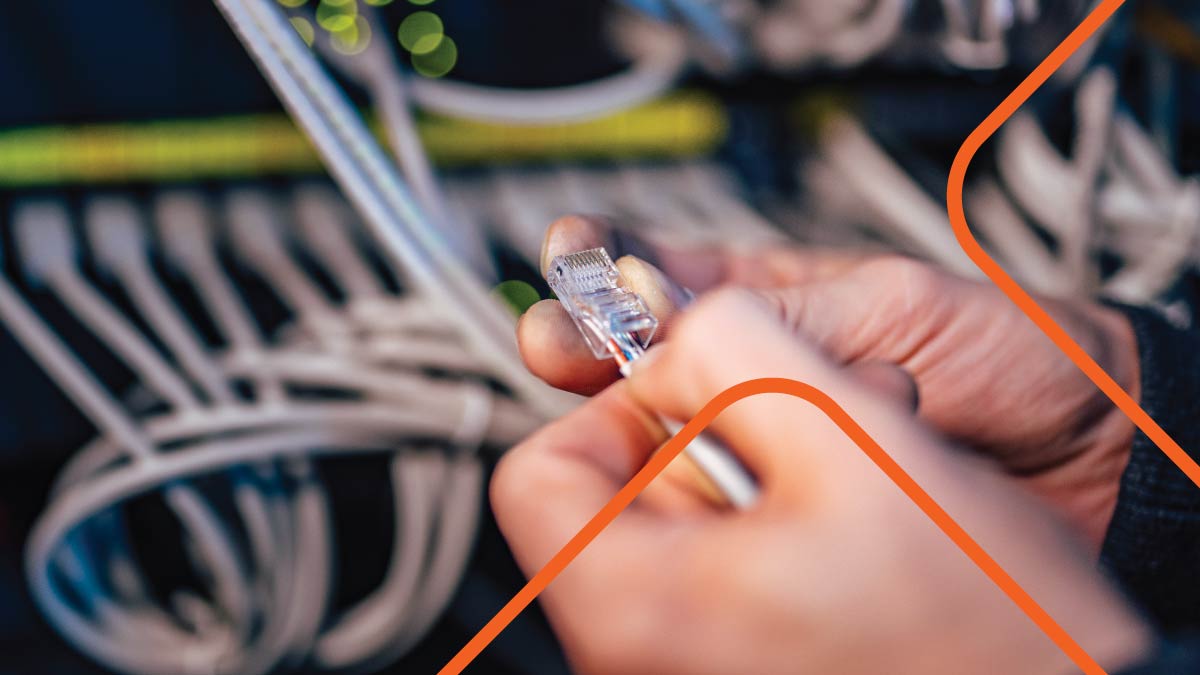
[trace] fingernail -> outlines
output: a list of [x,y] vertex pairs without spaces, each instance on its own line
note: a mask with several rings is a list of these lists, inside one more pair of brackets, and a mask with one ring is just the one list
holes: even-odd
[[543,239],[539,260],[540,269],[544,274],[554,256],[600,247],[609,248],[607,232],[609,227],[604,219],[597,216],[569,215],[558,218],[550,225]]
[[548,257],[550,238],[550,233],[545,234],[543,238],[539,255],[539,271],[544,275],[548,267],[549,262]]
[[616,261],[616,265],[621,274],[623,283],[642,297],[651,312],[661,320],[666,319],[689,304],[693,298],[692,294],[669,277],[655,266],[639,258],[632,256],[624,256]]

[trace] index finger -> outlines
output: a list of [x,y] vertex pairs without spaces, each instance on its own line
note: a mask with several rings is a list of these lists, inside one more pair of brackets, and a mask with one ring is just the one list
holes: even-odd
[[[531,578],[558,554],[628,481],[667,436],[655,420],[633,403],[622,382],[535,434],[504,457],[492,481],[492,502],[497,521],[521,568]],[[630,625],[629,617],[646,603],[662,572],[655,567],[668,558],[672,547],[690,530],[687,519],[665,518],[639,502],[630,505],[569,562],[540,598],[564,645],[578,649],[597,639],[595,633],[602,628],[615,629]],[[634,634],[610,635],[605,641],[623,644],[638,636]]]
[[[620,382],[560,419],[551,422],[505,455],[492,479],[491,498],[499,526],[510,543],[519,563],[528,572],[536,571],[610,501],[668,437],[656,419],[630,398],[625,382]],[[649,522],[655,518],[635,502],[609,530],[625,530],[627,521]]]

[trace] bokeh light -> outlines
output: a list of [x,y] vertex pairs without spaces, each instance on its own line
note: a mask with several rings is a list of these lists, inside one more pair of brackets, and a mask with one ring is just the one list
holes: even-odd
[[435,0],[409,0],[410,3],[414,5],[423,6],[431,4]]
[[394,0],[364,0],[367,5],[379,7],[384,6],[390,5]]
[[412,62],[414,69],[420,74],[426,77],[435,78],[442,77],[451,71],[456,64],[458,56],[457,46],[451,38],[444,36],[435,49],[429,52],[413,55]]
[[444,28],[442,20],[436,14],[426,11],[418,11],[405,18],[398,29],[397,34],[400,44],[407,50],[415,55],[433,53],[444,41]]
[[516,315],[520,316],[532,306],[541,300],[539,292],[531,284],[517,280],[509,280],[498,284],[492,291],[493,295],[503,301]]
[[314,44],[315,30],[312,24],[306,19],[302,17],[292,17],[289,20],[292,25],[305,43],[310,47]]
[[329,32],[334,33],[345,30],[354,25],[358,13],[356,0],[321,0],[316,11],[317,24]]
[[369,45],[372,38],[371,25],[364,16],[356,16],[352,25],[343,30],[331,33],[331,47],[340,53],[347,55],[355,55],[364,51]]
[[278,4],[290,8],[297,8],[302,6],[306,4],[307,0],[277,0]]

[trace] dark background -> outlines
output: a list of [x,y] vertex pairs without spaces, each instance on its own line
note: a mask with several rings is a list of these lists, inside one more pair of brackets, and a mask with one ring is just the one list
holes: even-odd
[[[6,3],[0,15],[0,130],[31,126],[201,117],[280,110],[280,106],[213,5],[205,0],[39,0]],[[887,141],[922,149],[915,164],[927,163],[934,186],[958,143],[1022,75],[1027,63],[1000,74],[966,76],[939,69],[867,67],[851,75],[825,72],[799,79],[751,72],[725,83],[695,77],[689,85],[711,89],[727,103],[734,126],[720,157],[736,169],[750,190],[788,190],[787,153],[804,138],[783,130],[782,109],[814,87],[853,91],[863,113]],[[27,598],[20,559],[24,533],[41,508],[48,483],[65,457],[89,437],[91,429],[7,334],[0,330],[0,612],[0,673],[99,673],[47,628]],[[434,6],[461,50],[453,78],[510,86],[544,86],[583,81],[616,71],[624,64],[607,49],[599,22],[607,8],[594,0],[439,0]],[[1186,170],[1200,169],[1194,140],[1200,124],[1200,90],[1194,70],[1180,58],[1172,71],[1173,83],[1165,95],[1146,85],[1147,50],[1135,34],[1131,9],[1125,10],[1100,55],[1122,73],[1125,104],[1144,119],[1164,117],[1182,150],[1178,163]],[[482,530],[476,560],[453,606],[433,636],[393,672],[433,672],[487,620],[523,582],[491,521]],[[484,653],[473,673],[563,673],[564,665],[542,616],[531,610]],[[356,536],[365,540],[388,527],[386,521],[363,525],[353,514],[375,512],[377,496],[346,489],[347,521],[360,523]],[[1051,90],[1034,101],[1051,126],[1069,107],[1069,97]],[[0,241],[7,249],[6,212],[18,194],[0,189]],[[384,9],[392,26],[415,7],[399,1]],[[1182,1],[1168,4],[1184,18],[1200,18],[1200,12]],[[88,192],[88,186],[58,186],[53,190],[74,199]],[[343,469],[322,467],[331,480]],[[383,563],[381,559],[361,562],[369,570]],[[1058,129],[1065,140],[1071,129]]]

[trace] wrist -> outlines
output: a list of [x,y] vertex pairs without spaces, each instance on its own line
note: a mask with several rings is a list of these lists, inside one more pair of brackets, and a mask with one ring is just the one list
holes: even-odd
[[[1075,400],[1072,411],[1062,423],[1071,449],[1064,455],[1073,458],[1047,472],[1043,477],[1047,484],[1065,486],[1059,506],[1098,554],[1117,506],[1122,477],[1130,462],[1136,429],[1130,417],[1113,402],[1098,385],[1076,369],[1077,386],[1087,392],[1086,397]],[[1116,308],[1092,303],[1079,303],[1056,307],[1059,320],[1101,369],[1136,402],[1141,398],[1141,372],[1137,338],[1130,320]]]

